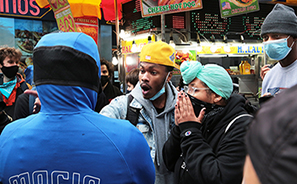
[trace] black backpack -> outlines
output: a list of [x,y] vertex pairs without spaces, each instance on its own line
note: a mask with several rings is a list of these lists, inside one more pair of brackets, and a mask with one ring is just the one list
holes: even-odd
[[129,105],[134,98],[130,93],[128,96],[127,105],[127,109],[126,120],[129,120],[131,124],[134,124],[132,125],[136,126],[138,122],[139,112],[140,114],[140,109],[134,108],[130,106]]

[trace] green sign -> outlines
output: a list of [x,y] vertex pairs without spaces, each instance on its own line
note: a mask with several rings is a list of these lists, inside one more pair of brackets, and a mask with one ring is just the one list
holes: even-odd
[[257,11],[260,9],[259,6],[258,0],[220,0],[220,5],[221,17],[223,18],[237,15],[244,14]]
[[141,0],[141,7],[142,17],[153,16],[162,14],[166,14],[180,12],[194,10],[198,9],[202,9],[202,0],[182,0],[178,1],[162,0]]

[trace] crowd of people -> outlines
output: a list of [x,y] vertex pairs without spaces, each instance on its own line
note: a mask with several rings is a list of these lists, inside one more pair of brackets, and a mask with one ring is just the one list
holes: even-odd
[[[179,67],[175,62],[175,49],[161,40],[145,45],[140,52],[139,67],[126,75],[127,93],[123,94],[112,82],[113,67],[110,62],[100,57],[96,44],[92,38],[83,33],[63,32],[51,33],[42,37],[33,50],[34,79],[31,87],[19,72],[21,52],[14,48],[6,47],[0,48],[0,68],[2,73],[0,84],[0,184],[23,183],[91,183],[184,184],[209,184],[213,183],[228,184],[253,184],[294,183],[297,179],[295,172],[297,158],[294,154],[297,148],[295,145],[297,120],[295,115],[297,82],[294,76],[297,57],[297,17],[293,9],[283,4],[276,4],[273,9],[266,17],[261,28],[261,34],[265,51],[270,58],[280,61],[271,69],[266,65],[260,70],[263,79],[262,98],[268,97],[259,108],[250,108],[251,104],[242,95],[234,93],[232,78],[223,67],[216,64],[203,65],[197,61],[184,61]],[[175,87],[171,81],[173,68],[181,69],[181,82]]]

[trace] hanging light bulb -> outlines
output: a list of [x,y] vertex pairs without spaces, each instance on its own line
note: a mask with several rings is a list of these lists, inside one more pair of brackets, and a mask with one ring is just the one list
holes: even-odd
[[200,37],[198,32],[197,35],[197,46],[196,50],[197,52],[201,52],[202,50],[201,42]]
[[175,44],[173,40],[170,40],[169,45],[173,47],[174,48],[175,48]]
[[227,53],[231,52],[231,49],[228,43],[228,40],[227,35],[223,35],[223,41],[226,45],[223,47],[225,52]]
[[240,35],[241,42],[244,43],[245,43],[244,38],[244,36],[242,35]]
[[173,31],[171,31],[170,36],[170,38],[169,45],[173,47],[174,48],[175,48],[175,44],[173,38]]
[[152,39],[151,36],[148,36],[148,43],[152,43]]
[[216,44],[215,46],[216,39],[215,41],[215,36],[212,34],[210,38],[213,43],[214,44],[210,47],[210,51],[213,53],[215,53],[218,47],[217,46]]
[[199,44],[197,47],[196,51],[198,52],[202,52],[203,49],[201,45]]
[[125,36],[125,31],[123,29],[120,31],[120,35],[118,35],[122,38],[126,37]]
[[119,64],[118,63],[118,59],[115,57],[117,56],[113,56],[112,60],[112,64],[115,65]]
[[228,43],[228,39],[226,35],[223,35],[223,42],[227,44]]
[[131,52],[137,52],[137,46],[135,40],[133,40],[131,50]]
[[213,43],[217,42],[216,41],[215,36],[212,34],[210,38]]

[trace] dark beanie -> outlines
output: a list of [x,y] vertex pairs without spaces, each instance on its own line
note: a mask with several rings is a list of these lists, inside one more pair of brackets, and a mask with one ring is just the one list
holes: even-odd
[[268,33],[280,33],[297,37],[297,17],[293,8],[290,7],[282,4],[276,4],[273,9],[267,16],[264,21],[261,27],[261,36]]
[[296,111],[297,107],[297,100],[296,96],[297,90],[297,84],[295,86],[282,92],[264,103],[258,111],[246,134],[246,142],[247,150],[252,162],[254,168],[262,184],[283,184],[296,183],[297,179],[296,170],[297,172],[297,115]]

